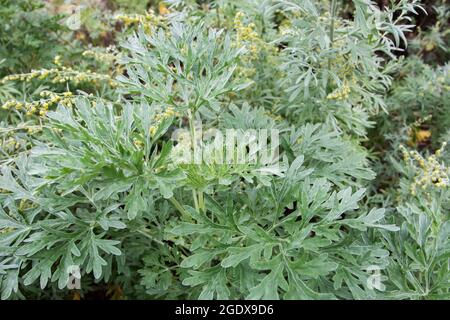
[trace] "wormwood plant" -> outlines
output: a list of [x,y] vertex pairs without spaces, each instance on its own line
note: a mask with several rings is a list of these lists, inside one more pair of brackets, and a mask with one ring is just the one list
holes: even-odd
[[[105,286],[114,297],[164,299],[311,299],[448,298],[448,176],[445,148],[420,153],[412,149],[416,140],[403,147],[403,162],[392,152],[389,190],[378,190],[369,151],[362,144],[373,115],[380,109],[402,110],[401,101],[412,101],[411,77],[396,83],[387,104],[384,96],[390,87],[392,70],[401,70],[394,55],[412,28],[410,15],[421,9],[416,1],[395,1],[382,10],[370,1],[354,1],[351,19],[339,14],[339,1],[258,1],[246,2],[213,1],[210,11],[192,1],[171,1],[173,13],[152,26],[147,20],[124,18],[140,26],[111,57],[117,62],[105,77],[107,89],[98,91],[95,82],[85,81],[96,96],[70,89],[40,115],[23,113],[21,108],[5,107],[0,176],[0,278],[1,298],[78,298]],[[220,162],[219,154],[212,152],[195,159],[197,152],[207,146],[209,132],[225,132],[232,129],[239,133],[276,130],[279,140],[271,137],[269,143],[278,153],[268,161]],[[30,79],[33,85],[50,82],[58,91],[48,93],[51,100],[65,88],[79,88],[58,60],[56,71],[43,77],[39,70]],[[436,80],[441,86],[412,106],[419,111],[429,100],[441,102],[447,79],[446,68],[425,69],[420,84]],[[81,272],[81,290],[66,290],[73,266]],[[9,75],[2,84],[26,81],[31,74]],[[409,122],[415,115],[397,112],[395,122]],[[83,57],[105,58],[101,50],[91,49]],[[43,130],[38,135],[28,130],[33,124]],[[194,154],[193,160],[185,162],[180,154]],[[379,272],[378,284],[373,282],[373,271]],[[436,104],[436,109],[445,110],[446,104]],[[394,145],[406,142],[403,135]],[[55,76],[64,82],[52,83]]]
[[[237,183],[226,188],[235,191],[225,197],[220,195],[224,189],[216,185],[205,197],[204,204],[198,210],[189,205],[179,205],[172,193],[186,197],[183,188],[175,188],[189,182],[181,169],[167,170],[170,148],[166,143],[159,152],[148,131],[150,109],[147,104],[140,107],[126,107],[117,119],[111,107],[99,103],[91,110],[84,99],[77,102],[77,117],[64,107],[48,114],[53,129],[47,132],[54,143],[51,147],[37,146],[28,157],[21,157],[14,168],[3,167],[0,187],[8,191],[3,194],[2,227],[7,229],[1,242],[5,248],[2,267],[5,274],[2,280],[4,298],[17,289],[19,276],[23,272],[23,285],[29,285],[39,279],[41,288],[45,288],[49,280],[57,282],[60,288],[66,286],[68,265],[80,265],[86,274],[92,273],[96,279],[108,280],[114,268],[120,273],[127,255],[126,242],[145,237],[149,246],[141,249],[154,258],[146,259],[143,282],[154,294],[153,282],[162,287],[157,295],[163,295],[168,286],[158,282],[167,281],[166,266],[179,263],[179,276],[170,273],[170,282],[197,288],[188,295],[197,298],[229,297],[272,298],[304,298],[333,297],[334,290],[342,297],[351,296],[348,290],[357,296],[373,295],[362,288],[367,275],[360,267],[372,263],[378,263],[386,255],[380,248],[364,245],[357,233],[372,227],[395,229],[391,226],[378,225],[384,210],[377,209],[367,213],[356,211],[364,190],[352,191],[351,187],[336,191],[324,178],[313,178],[312,169],[303,168],[304,157],[300,155],[293,161],[285,174],[286,178],[272,178],[268,186],[250,185],[243,190]],[[134,137],[146,134],[150,141],[142,148],[134,145]],[[291,206],[294,211],[286,214],[285,206]],[[160,249],[168,254],[157,258]],[[171,199],[175,206],[170,206],[164,198]],[[178,295],[186,296],[185,290],[179,289]],[[157,275],[149,277],[149,270]],[[188,184],[186,191],[193,190]],[[344,213],[349,215],[341,220]]]
[[35,68],[50,61],[52,56],[55,55],[63,49],[59,39],[66,31],[62,25],[57,21],[63,18],[58,15],[48,15],[44,10],[44,3],[37,0],[2,0],[0,3],[0,61],[4,59],[4,63],[0,65],[0,78],[6,74],[25,71],[24,66]]
[[450,232],[448,217],[449,203],[448,185],[450,171],[444,161],[443,153],[447,144],[445,143],[434,153],[424,157],[415,151],[409,150],[401,146],[403,160],[392,159],[394,166],[401,174],[401,178],[395,194],[396,213],[391,215],[391,221],[399,225],[401,229],[398,233],[382,234],[387,249],[392,252],[388,269],[389,284],[391,286],[388,296],[398,299],[419,299],[423,298],[432,299],[448,299],[448,285],[449,287],[448,261],[449,253],[448,240]]
[[410,32],[412,27],[410,13],[418,14],[418,10],[423,10],[417,1],[391,1],[382,10],[373,1],[353,1],[353,19],[343,19],[335,15],[340,7],[340,1],[331,1],[329,9],[324,2],[279,1],[283,4],[282,11],[290,20],[282,28],[280,42],[288,44],[283,54],[281,67],[287,75],[281,79],[288,101],[283,107],[288,112],[311,121],[327,121],[357,135],[364,135],[366,130],[372,124],[368,120],[369,114],[377,113],[381,109],[386,110],[386,105],[382,97],[390,87],[391,81],[390,73],[396,59],[394,54],[400,50],[402,45],[407,45],[405,33]]

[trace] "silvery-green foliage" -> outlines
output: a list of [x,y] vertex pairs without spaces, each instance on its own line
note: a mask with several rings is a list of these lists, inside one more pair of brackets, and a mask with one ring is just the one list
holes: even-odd
[[[373,1],[352,1],[355,8],[352,19],[344,19],[336,15],[343,4],[339,1],[331,1],[331,7],[324,2],[306,1],[284,1],[279,1],[279,8],[287,15],[292,17],[291,24],[283,30],[279,42],[286,45],[284,52],[284,63],[280,66],[286,75],[280,80],[287,96],[287,102],[284,109],[303,118],[314,120],[319,117],[323,120],[328,118],[347,131],[361,135],[365,135],[365,129],[371,125],[366,114],[376,113],[380,109],[387,110],[383,96],[391,84],[391,67],[396,59],[394,55],[406,41],[405,33],[410,32],[412,27],[410,13],[416,14],[420,7],[418,1],[399,1],[382,10]],[[319,113],[311,110],[319,110]]]
[[[376,209],[368,213],[358,211],[358,203],[364,193],[364,189],[338,188],[324,178],[314,177],[314,168],[304,167],[304,155],[296,155],[283,177],[272,176],[266,184],[249,184],[243,189],[237,180],[227,187],[213,184],[205,196],[205,208],[194,209],[187,199],[191,187],[188,169],[159,170],[168,167],[170,146],[165,144],[159,149],[153,138],[145,134],[151,110],[147,104],[127,106],[117,115],[111,106],[100,103],[89,109],[86,99],[80,99],[75,113],[63,107],[49,114],[51,128],[46,133],[53,142],[53,146],[36,146],[29,157],[21,157],[14,167],[3,167],[0,179],[0,187],[9,191],[2,195],[1,227],[13,229],[1,238],[1,245],[5,248],[2,260],[2,288],[4,298],[17,291],[19,283],[26,287],[38,280],[42,289],[50,282],[57,282],[60,289],[66,285],[69,265],[79,265],[84,274],[93,274],[94,279],[107,281],[113,274],[127,272],[127,237],[139,242],[147,238],[147,247],[143,248],[145,268],[140,271],[150,294],[161,295],[168,284],[174,282],[179,288],[178,295],[205,298],[225,298],[240,297],[261,298],[368,297],[376,294],[364,287],[368,274],[364,271],[367,262],[383,265],[384,256],[376,245],[372,248],[361,244],[361,231],[375,227],[394,229],[390,226],[378,225],[383,216],[383,209]],[[178,264],[180,278],[161,271],[151,277],[148,268],[156,263],[146,255],[160,255],[159,263]],[[174,193],[186,202],[179,213],[164,199],[173,197]],[[144,148],[136,147],[133,139],[142,135],[146,141]],[[314,263],[322,264],[327,267],[317,273]],[[241,276],[249,282],[236,289]],[[185,287],[201,285],[201,290],[190,291]],[[312,271],[300,277],[303,269]],[[265,268],[274,269],[266,275]],[[278,263],[275,269],[269,266]]]
[[[244,53],[243,48],[233,48],[230,37],[221,30],[210,29],[206,32],[202,24],[196,24],[188,26],[174,22],[169,31],[161,29],[157,30],[150,36],[140,32],[122,45],[130,51],[130,57],[123,59],[127,66],[127,77],[118,77],[121,82],[126,85],[126,94],[136,94],[147,99],[156,104],[162,104],[175,107],[179,111],[196,111],[202,107],[217,109],[218,105],[217,98],[231,91],[236,92],[244,87],[230,81],[233,72],[239,55]],[[165,34],[170,32],[170,36]]]
[[2,237],[1,244],[6,250],[2,258],[5,273],[2,277],[2,290],[3,298],[18,290],[19,272],[23,286],[29,285],[39,279],[41,288],[45,288],[49,281],[57,282],[60,289],[65,288],[68,275],[67,268],[72,265],[79,266],[83,273],[92,273],[95,279],[109,280],[113,264],[117,263],[119,272],[125,268],[121,246],[124,242],[113,238],[123,238],[133,228],[132,237],[145,235],[146,219],[157,219],[150,213],[155,206],[153,198],[170,197],[176,182],[183,178],[183,173],[176,169],[158,172],[167,157],[170,147],[166,145],[160,150],[150,141],[145,151],[135,146],[133,139],[148,130],[150,109],[147,105],[125,107],[119,117],[115,115],[112,106],[99,103],[93,109],[84,98],[77,102],[77,113],[62,107],[49,115],[53,127],[46,132],[53,142],[51,146],[36,146],[29,157],[21,156],[13,167],[2,167],[0,185],[7,193],[2,195],[1,227],[13,230]]
[[[447,67],[433,69],[424,67],[416,83],[413,75],[396,82],[388,99],[383,96],[391,85],[393,72],[408,69],[392,55],[405,43],[405,33],[411,29],[410,17],[420,9],[417,1],[396,1],[383,10],[366,0],[352,0],[352,19],[339,15],[340,1],[211,1],[211,10],[206,11],[195,1],[175,0],[164,26],[144,31],[143,27],[121,44],[121,62],[123,71],[113,95],[121,98],[111,103],[104,97],[76,97],[73,107],[60,105],[42,120],[44,131],[37,137],[28,136],[26,145],[11,157],[3,151],[0,169],[0,290],[2,299],[35,297],[46,298],[68,298],[67,284],[72,266],[80,269],[82,295],[101,285],[119,286],[127,298],[152,299],[321,299],[448,298],[449,210],[448,190],[435,190],[430,194],[410,195],[408,188],[415,175],[390,152],[383,156],[392,163],[386,171],[389,181],[373,180],[385,167],[385,163],[372,164],[378,150],[367,151],[367,130],[377,120],[379,125],[389,121],[390,114],[381,120],[370,117],[379,109],[396,109],[395,121],[388,122],[402,134],[380,132],[395,148],[405,136],[403,122],[414,116],[402,109],[404,102],[421,111],[429,103],[445,113],[445,78],[440,87],[416,99],[415,84],[425,88],[427,83],[447,75]],[[220,163],[218,153],[211,152],[198,163],[181,161],[181,153],[211,146],[215,133],[232,129],[241,134],[255,130],[276,130],[280,140],[270,138],[279,153],[268,162]],[[255,32],[257,54],[249,58],[249,43],[238,41],[234,19],[238,9],[247,12],[241,23]],[[201,126],[205,140],[191,145],[188,141],[196,137]],[[242,69],[255,71],[243,77]]]
[[[41,289],[56,283],[60,290],[67,284],[69,266],[78,265],[83,275],[102,282],[112,278],[122,281],[127,274],[142,281],[139,289],[154,297],[229,298],[364,298],[377,296],[366,284],[368,274],[365,269],[370,264],[385,265],[386,253],[376,244],[366,245],[361,234],[369,228],[395,229],[382,224],[383,209],[374,209],[369,212],[359,210],[359,202],[364,195],[363,182],[373,176],[364,159],[364,153],[331,128],[308,125],[292,132],[287,123],[278,126],[285,141],[294,140],[290,148],[282,151],[280,169],[264,168],[249,164],[231,166],[199,164],[176,165],[171,156],[172,144],[164,135],[175,122],[173,115],[157,122],[155,113],[170,106],[193,119],[203,119],[202,107],[210,109],[210,122],[219,106],[217,128],[242,130],[275,127],[273,120],[262,112],[253,113],[249,106],[227,106],[223,98],[227,92],[244,89],[231,77],[240,51],[231,45],[229,36],[221,31],[205,31],[201,25],[190,27],[174,24],[168,36],[162,29],[149,36],[141,33],[124,44],[130,54],[126,61],[128,77],[122,77],[122,92],[133,97],[133,102],[123,101],[120,109],[100,100],[94,103],[85,98],[76,99],[74,110],[61,106],[48,114],[48,126],[42,139],[51,143],[37,142],[28,156],[23,155],[15,163],[2,168],[0,187],[8,192],[2,194],[1,227],[10,231],[1,236],[2,295],[5,299],[38,282]],[[357,183],[350,183],[349,177],[356,179]]]
[[388,221],[396,224],[400,227],[400,231],[395,233],[383,233],[383,239],[384,245],[391,253],[387,270],[387,297],[395,299],[448,299],[450,278],[449,268],[450,250],[450,223],[448,215],[450,208],[450,194],[448,189],[432,187],[427,190],[419,190],[415,196],[410,193],[410,186],[415,176],[415,169],[400,162],[395,162],[395,166],[402,175],[400,180],[396,206],[388,216]]

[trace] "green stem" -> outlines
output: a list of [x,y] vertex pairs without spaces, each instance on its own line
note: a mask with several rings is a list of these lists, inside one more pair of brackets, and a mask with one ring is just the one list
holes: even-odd
[[192,112],[190,111],[192,110],[188,110],[188,119],[190,132],[190,136],[192,145],[192,148],[194,153],[193,157],[194,155],[193,161],[195,158],[196,145],[195,134],[195,129],[193,121],[194,121]]
[[168,199],[177,209],[181,214],[183,218],[189,221],[191,221],[192,220],[190,216],[186,210],[184,208],[179,202],[176,198],[172,197]]
[[199,205],[197,195],[197,193],[195,189],[192,190],[192,191],[194,203],[195,208],[198,212],[199,208]]
[[200,191],[198,193],[199,207],[203,212],[207,211],[205,209],[205,205],[203,193],[204,192]]
[[154,238],[154,236],[149,233],[149,230],[144,228],[145,229],[137,230],[140,234],[141,234],[153,241],[163,246],[167,246],[161,240]]
[[[190,131],[191,141],[192,145],[193,157],[194,164],[196,160],[197,148],[195,130],[195,129],[193,121],[193,115],[189,109],[188,111],[188,116]],[[203,211],[204,209],[203,197],[203,193],[202,191],[192,190],[193,194],[193,197],[195,208],[198,212],[201,207]]]
[[[188,119],[190,132],[190,136],[192,149],[192,156],[191,160],[195,163],[195,157],[197,148],[196,144],[195,135],[195,130],[193,122],[193,116],[190,109],[189,111],[188,109]],[[192,192],[195,209],[198,211],[199,207],[198,202],[197,193],[195,189],[193,189]]]
[[218,27],[220,30],[221,26],[221,22],[219,9],[219,5],[217,3],[216,8],[216,12],[218,23]]
[[[330,9],[330,14],[331,18],[330,25],[330,30],[329,34],[330,42],[330,48],[334,47],[333,46],[334,40],[335,22],[335,18],[337,6],[337,1],[335,0],[331,0]],[[328,70],[331,70],[331,58],[329,58],[328,65]]]
[[330,27],[330,36],[331,46],[333,45],[334,39],[335,22],[335,18],[337,6],[337,1],[335,0],[331,0],[330,11],[331,18]]

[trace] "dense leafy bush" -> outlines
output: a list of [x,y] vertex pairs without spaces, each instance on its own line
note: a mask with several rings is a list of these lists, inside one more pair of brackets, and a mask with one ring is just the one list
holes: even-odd
[[[446,142],[450,139],[446,31],[448,8],[444,0],[433,8],[424,7],[417,1],[383,1],[384,7],[372,1],[321,1],[275,0],[195,2],[178,0],[162,2],[148,10],[147,2],[112,1],[104,10],[111,14],[92,26],[88,14],[97,15],[96,7],[85,9],[80,29],[66,35],[74,39],[71,52],[59,51],[50,39],[41,39],[32,46],[8,37],[0,35],[0,41],[11,41],[5,48],[11,52],[0,68],[5,75],[0,84],[0,286],[2,299],[29,298],[89,298],[98,292],[112,299],[449,299],[450,171]],[[27,53],[39,58],[34,66],[17,63],[13,58]],[[74,267],[80,272],[81,288],[69,291]],[[417,30],[426,9],[437,23]],[[240,145],[270,131],[267,144]],[[222,148],[220,136],[233,131],[239,137]],[[44,26],[62,31],[52,15]],[[12,13],[0,13],[0,22],[8,22]],[[22,0],[20,5],[36,7],[39,2]],[[256,156],[270,148],[269,159]],[[242,162],[238,150],[243,150],[249,157]],[[408,41],[414,45],[406,52]],[[210,149],[215,142],[220,149]]]
[[36,68],[42,65],[48,65],[47,61],[51,60],[54,55],[63,50],[59,40],[65,30],[64,26],[58,23],[62,16],[54,15],[49,15],[44,9],[44,5],[41,1],[19,0],[2,0],[0,3],[0,19],[1,23],[0,36],[0,59],[3,63],[0,66],[0,77],[10,73],[15,73],[25,71],[30,68]]

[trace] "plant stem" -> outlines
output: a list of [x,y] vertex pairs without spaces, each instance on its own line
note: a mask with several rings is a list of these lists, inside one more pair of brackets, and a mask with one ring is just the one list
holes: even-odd
[[149,232],[149,230],[144,228],[144,229],[137,230],[138,232],[151,240],[161,245],[166,246],[162,241],[153,237]]
[[201,191],[199,191],[198,196],[199,203],[199,207],[203,212],[207,211],[205,209],[205,207],[203,192]]
[[[195,163],[196,159],[196,152],[197,150],[195,133],[195,129],[193,121],[193,116],[190,109],[189,111],[188,109],[188,119],[190,132],[190,136],[192,149],[192,156],[191,160]],[[198,211],[199,209],[197,193],[195,189],[192,190],[194,205],[196,210]]]
[[198,202],[197,193],[195,189],[192,190],[192,191],[194,203],[195,208],[198,212],[199,209],[199,205]]
[[219,5],[217,3],[216,5],[216,12],[218,23],[218,27],[220,30],[221,26],[221,22],[219,9]]
[[191,220],[191,218],[190,216],[184,208],[175,197],[170,197],[169,200],[177,209],[181,214],[183,218],[184,218],[189,221]]
[[337,6],[337,1],[335,0],[331,0],[330,11],[331,20],[330,25],[330,31],[329,38],[330,36],[331,45],[332,47],[334,40],[334,33],[335,25],[334,27],[335,22],[335,18]]
[[194,162],[195,164],[195,159],[197,148],[196,142],[195,129],[193,121],[194,121],[193,116],[190,110],[188,110],[188,118],[190,133],[191,142],[192,146],[193,155],[192,159]]
[[[190,131],[191,141],[192,145],[193,157],[194,164],[196,162],[197,148],[195,129],[193,115],[189,109],[188,111],[188,115]],[[193,194],[193,197],[195,208],[198,212],[200,208],[204,211],[203,192],[194,189],[192,190]]]
[[[336,12],[337,4],[336,0],[331,0],[330,9],[330,17],[331,15],[330,28],[329,34],[330,42],[330,50],[333,46],[334,40],[335,20],[335,16]],[[328,61],[328,70],[331,70],[331,58],[329,58]]]

